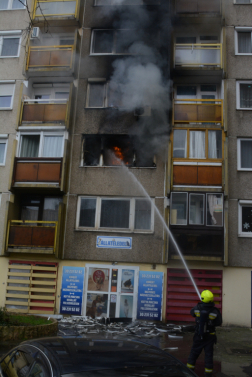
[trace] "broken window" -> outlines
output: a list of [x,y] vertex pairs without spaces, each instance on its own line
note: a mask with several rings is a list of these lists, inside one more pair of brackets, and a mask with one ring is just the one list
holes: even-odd
[[83,158],[83,166],[120,166],[122,163],[127,166],[144,167],[155,167],[154,160],[154,153],[142,143],[140,143],[138,137],[126,135],[84,135]]

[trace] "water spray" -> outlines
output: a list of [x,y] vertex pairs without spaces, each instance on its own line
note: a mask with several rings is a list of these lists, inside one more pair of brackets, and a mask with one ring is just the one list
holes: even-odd
[[[165,228],[167,233],[168,233],[177,251],[186,270],[191,281],[200,300],[201,300],[201,296],[197,286],[189,269],[182,254],[174,237],[172,233],[166,223],[157,207],[153,202],[151,198],[143,186],[138,180],[135,176],[125,165],[121,159],[120,161],[121,166],[124,170],[140,188],[145,197],[149,200],[152,206],[154,206],[155,211]],[[116,156],[115,158],[119,160]]]

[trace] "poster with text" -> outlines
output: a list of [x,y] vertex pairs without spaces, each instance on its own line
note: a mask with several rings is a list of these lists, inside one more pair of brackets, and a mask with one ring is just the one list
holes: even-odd
[[108,292],[109,284],[109,269],[97,268],[95,268],[89,267],[88,282],[88,291],[101,291]]
[[134,277],[135,271],[133,270],[126,269],[122,269],[121,286],[121,292],[124,293],[133,293],[134,289]]
[[63,314],[81,315],[83,293],[84,277],[84,267],[75,267],[69,266],[71,267],[64,266],[62,276],[61,298],[60,309],[60,313]]
[[148,320],[158,320],[158,321],[162,320],[162,307],[163,285],[163,272],[145,271],[140,271],[139,274],[138,300],[137,309],[137,319]]

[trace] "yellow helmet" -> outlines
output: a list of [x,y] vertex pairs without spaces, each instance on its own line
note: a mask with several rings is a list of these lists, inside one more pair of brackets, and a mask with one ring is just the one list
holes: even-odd
[[201,300],[205,303],[213,302],[213,299],[214,297],[212,292],[208,290],[203,290],[201,293]]

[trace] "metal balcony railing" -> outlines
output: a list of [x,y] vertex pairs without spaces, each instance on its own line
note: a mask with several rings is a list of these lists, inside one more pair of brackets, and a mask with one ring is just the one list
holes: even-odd
[[51,249],[54,254],[56,249],[57,236],[57,232],[58,222],[54,221],[16,220],[9,220],[8,224],[7,235],[7,248],[36,248]]
[[22,122],[34,122],[53,123],[57,122],[58,123],[63,123],[67,124],[68,118],[68,100],[62,99],[52,99],[54,100],[48,99],[49,100],[41,99],[27,99],[22,102],[19,123],[21,126]]
[[221,0],[210,0],[212,1],[206,0],[189,0],[191,1],[185,0],[176,0],[176,13],[206,13],[204,14],[212,13],[216,13],[220,14],[221,12]]
[[174,49],[174,55],[175,59],[174,63],[175,67],[181,66],[188,67],[206,67],[211,68],[213,67],[222,68],[222,43],[212,44],[195,44],[175,44]]
[[180,123],[218,123],[223,125],[223,100],[219,99],[180,99],[174,100],[173,107],[173,124]]
[[50,69],[48,68],[67,69],[65,68],[71,69],[73,62],[73,57],[74,45],[66,45],[64,46],[29,46],[28,51],[28,55],[26,65],[26,71],[32,68],[39,68]]
[[59,19],[63,19],[71,17],[72,18],[77,18],[78,12],[79,1],[77,0],[69,0],[65,1],[59,0],[40,1],[36,0],[35,2],[33,15],[33,19],[37,18],[42,20],[47,17]]

